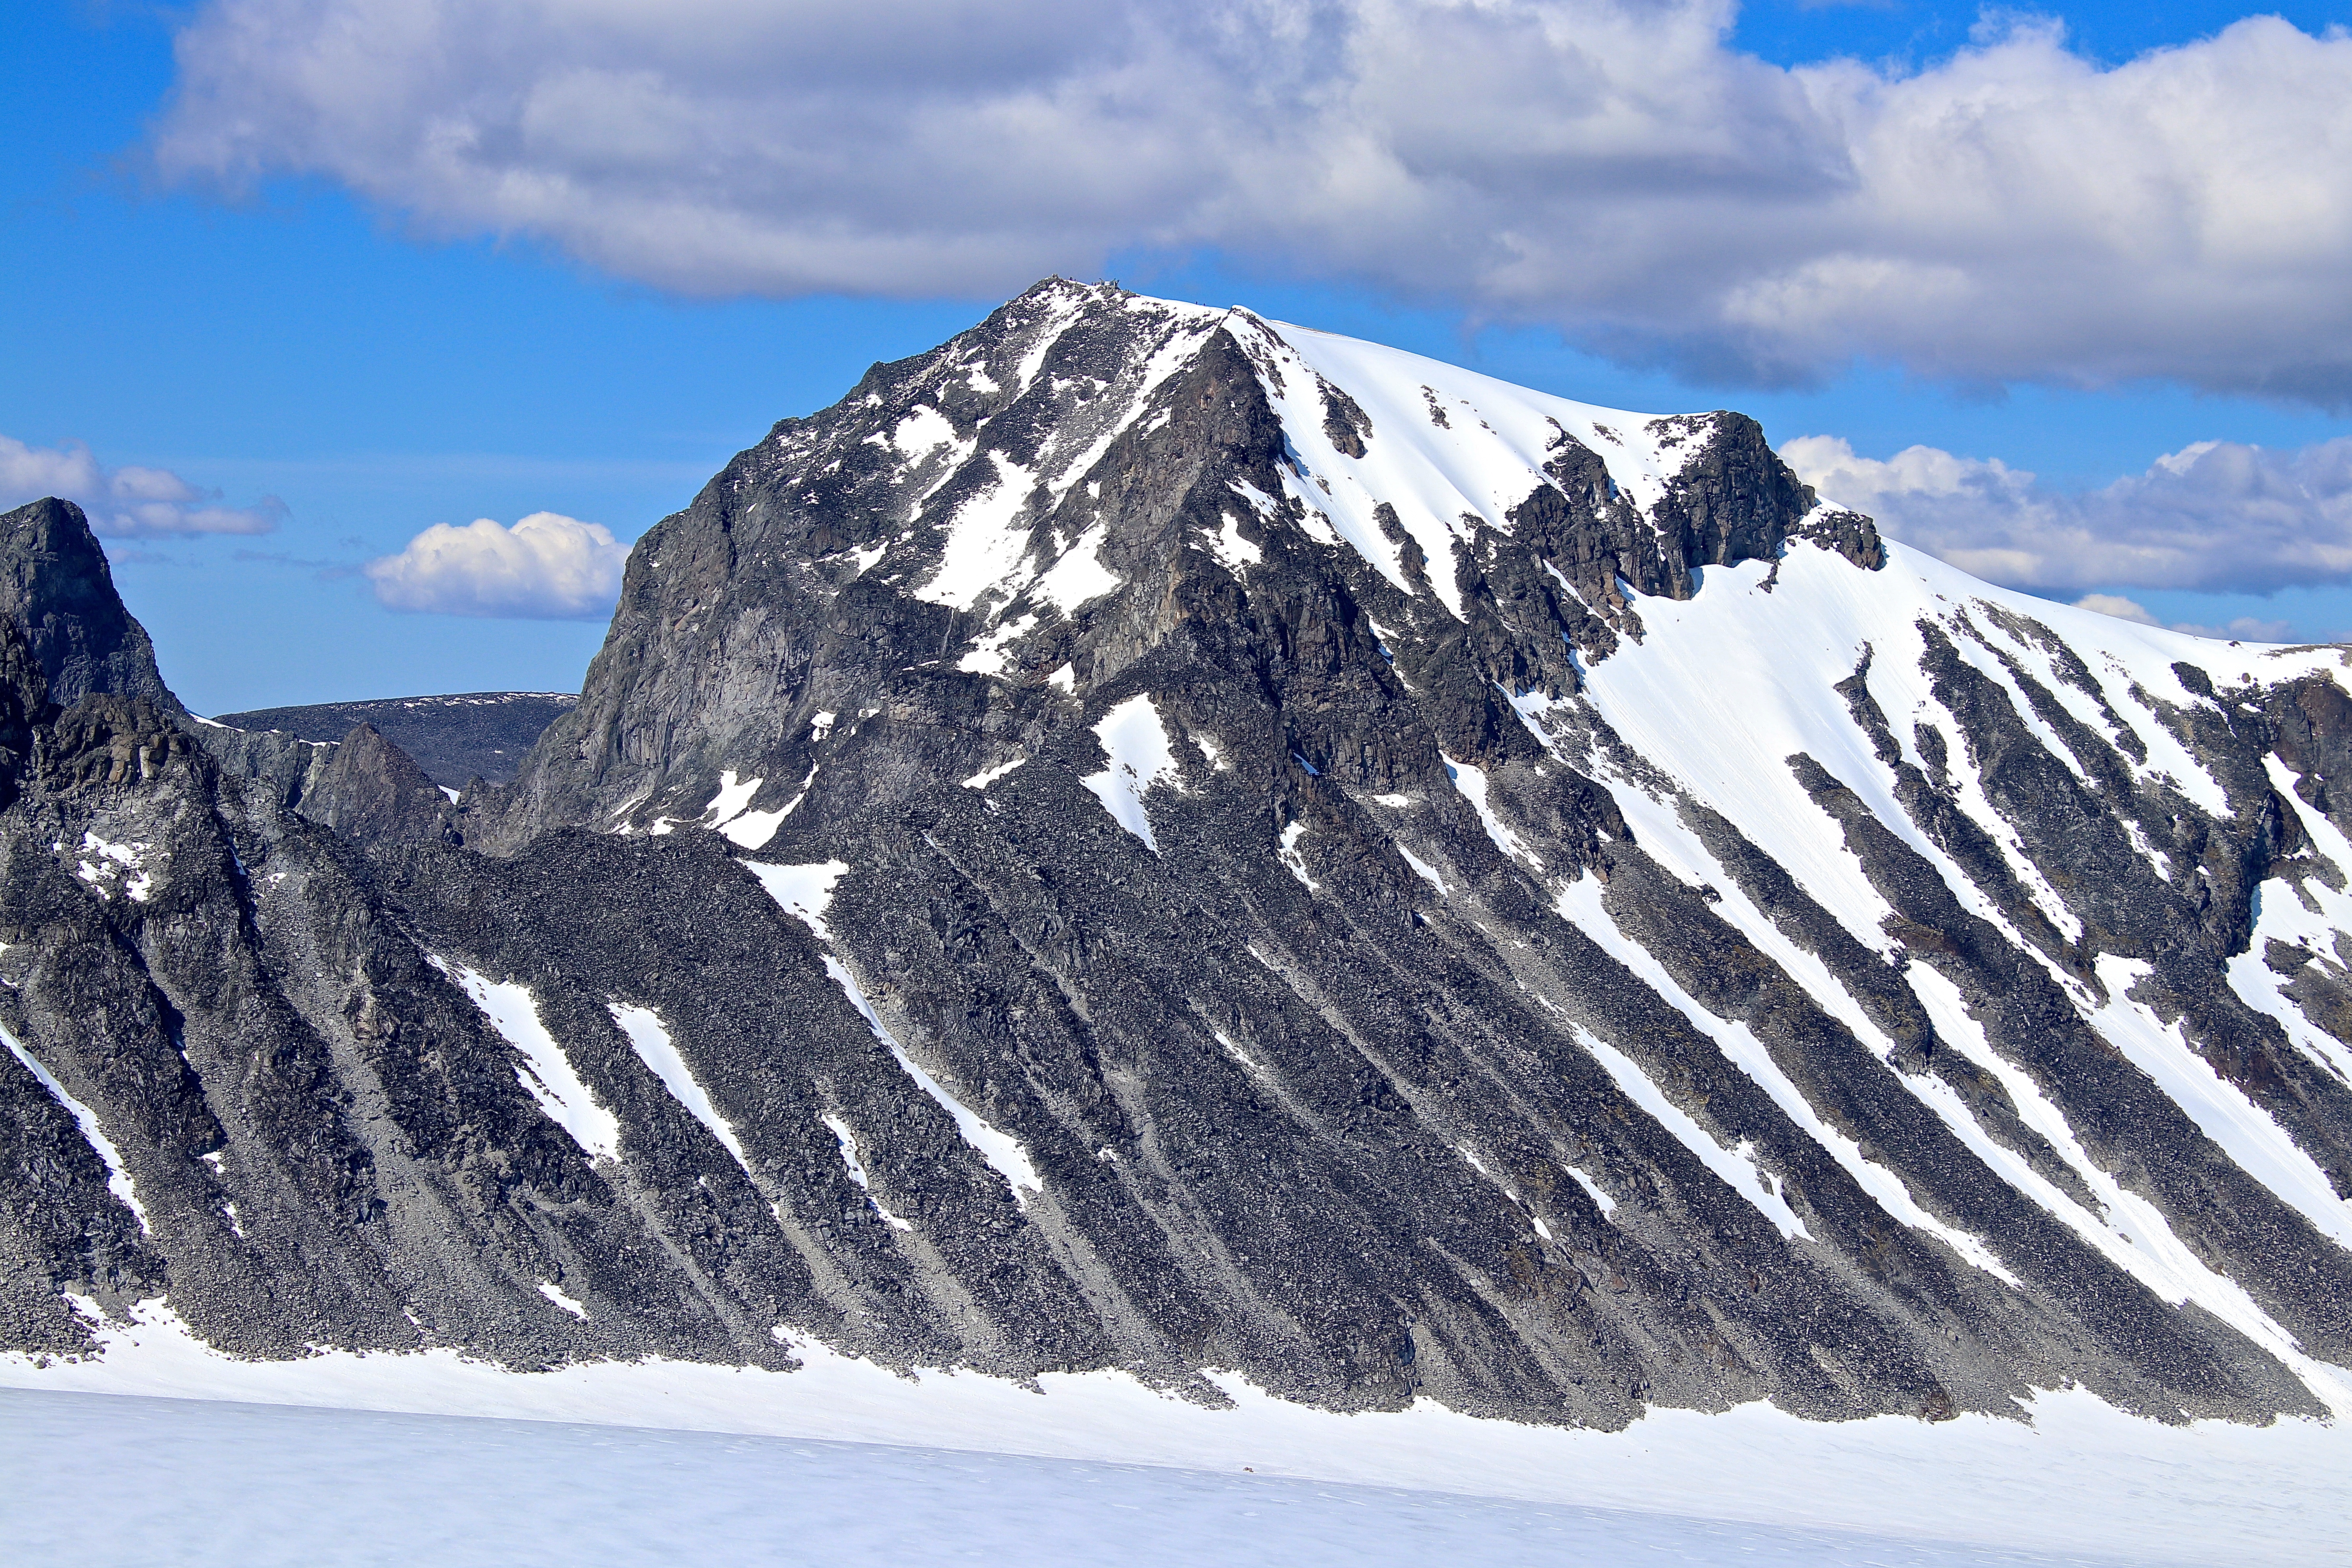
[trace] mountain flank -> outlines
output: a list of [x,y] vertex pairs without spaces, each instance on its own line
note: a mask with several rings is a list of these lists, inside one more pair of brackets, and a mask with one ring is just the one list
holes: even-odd
[[2352,720],[2344,650],[2210,644],[1998,591],[1903,547],[1800,485],[1741,415],[1645,416],[1577,404],[1350,339],[1055,279],[931,353],[876,368],[835,407],[780,424],[635,547],[606,646],[512,780],[444,793],[381,725],[329,742],[187,719],[104,603],[49,584],[104,582],[102,557],[71,507],[7,518],[18,604],[85,603],[92,618],[0,616],[0,1334],[26,1353],[90,1354],[93,1326],[145,1302],[236,1355],[448,1346],[523,1369],[644,1354],[786,1368],[796,1346],[1010,1376],[1109,1367],[1210,1404],[1217,1371],[1329,1409],[1395,1408],[1423,1397],[1487,1416],[1620,1427],[1655,1405],[1713,1410],[1759,1398],[1812,1418],[2015,1411],[2032,1390],[2075,1384],[2151,1417],[2258,1420],[2343,1408],[2352,1352]]

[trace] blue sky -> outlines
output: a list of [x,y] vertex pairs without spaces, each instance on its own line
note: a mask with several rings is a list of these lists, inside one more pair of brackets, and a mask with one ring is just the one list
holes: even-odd
[[[2165,360],[2130,358],[2102,339],[2035,362],[2034,333],[1979,362],[1926,335],[1856,328],[1816,360],[1685,320],[1653,300],[1548,280],[1514,292],[1386,266],[1310,226],[1252,251],[1235,231],[1158,234],[1149,220],[1039,210],[1020,239],[961,274],[950,242],[883,277],[884,298],[845,298],[829,261],[673,260],[578,219],[488,219],[352,148],[272,153],[244,176],[154,157],[158,126],[213,125],[173,105],[175,32],[189,16],[124,5],[26,3],[0,40],[7,300],[0,327],[0,436],[39,450],[81,444],[104,467],[165,468],[230,510],[282,502],[270,532],[109,539],[125,595],[156,637],[168,678],[197,711],[438,690],[576,688],[604,621],[395,612],[358,570],[431,526],[554,511],[633,539],[776,419],[833,402],[870,363],[924,349],[979,317],[1022,277],[1055,269],[1379,339],[1589,401],[1660,410],[1732,405],[1759,416],[1773,438],[1842,437],[1852,481],[1904,506],[1908,480],[1885,463],[1914,445],[2039,476],[2032,496],[1992,469],[1968,469],[1969,511],[1917,510],[1920,534],[1984,548],[1983,506],[2007,506],[1999,526],[2130,530],[2153,491],[2075,501],[2198,441],[2234,442],[2290,454],[2348,434],[2339,395],[2247,395],[2276,364],[2232,360],[2221,328]],[[1725,49],[1785,67],[1850,56],[1896,81],[1994,37],[1972,5],[1803,5],[1771,0],[1741,11]],[[2164,622],[2272,621],[2297,638],[2352,635],[2352,595],[2328,557],[2289,552],[2267,576],[2202,567],[2163,582],[2098,578],[2042,584],[2053,596],[2125,595]],[[2215,35],[2241,15],[2226,5],[2065,7],[2066,46],[2094,71]],[[2347,19],[2343,5],[2296,5],[2277,14],[2314,37]]]

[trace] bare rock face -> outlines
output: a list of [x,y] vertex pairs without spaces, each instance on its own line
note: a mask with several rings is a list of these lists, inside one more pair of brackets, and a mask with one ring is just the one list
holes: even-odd
[[110,571],[79,506],[50,497],[0,515],[0,613],[15,621],[25,636],[54,700],[67,706],[96,691],[141,698],[176,712],[178,705],[156,672],[152,646],[144,630],[125,610],[113,586]]
[[782,1366],[796,1335],[883,1362],[1013,1373],[1111,1366],[1211,1401],[1210,1367],[1330,1408],[1394,1408],[1420,1397],[1517,1419],[1622,1426],[1652,1404],[1946,1417],[2070,1382],[2160,1418],[2316,1411],[2317,1363],[2352,1364],[2352,994],[2343,653],[2208,645],[1988,589],[1817,501],[1739,415],[1652,417],[1579,405],[1365,343],[1054,279],[929,354],[876,368],[835,408],[780,426],[636,545],[605,649],[512,784],[446,795],[372,729],[325,746],[187,721],[133,668],[58,699],[27,620],[0,620],[0,1328],[25,1349],[87,1346],[89,1316],[159,1295],[203,1336],[246,1355],[446,1343],[521,1366],[643,1352]]
[[443,792],[430,781],[414,760],[367,723],[360,723],[343,738],[299,807],[303,815],[366,845],[383,840],[457,839]]

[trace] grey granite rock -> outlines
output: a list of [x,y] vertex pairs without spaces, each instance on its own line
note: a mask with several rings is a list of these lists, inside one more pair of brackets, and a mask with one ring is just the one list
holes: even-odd
[[54,700],[67,706],[89,694],[104,691],[142,698],[176,711],[179,706],[156,672],[152,646],[143,628],[125,610],[113,586],[110,569],[79,508],[71,502],[48,497],[0,516],[0,611],[23,628]]

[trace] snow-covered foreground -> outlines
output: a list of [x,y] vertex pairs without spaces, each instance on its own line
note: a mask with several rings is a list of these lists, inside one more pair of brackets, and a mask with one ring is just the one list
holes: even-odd
[[2316,1424],[2172,1428],[2125,1416],[2079,1394],[2045,1394],[2031,1426],[1972,1416],[1934,1426],[1896,1418],[1819,1426],[1752,1406],[1717,1416],[1663,1411],[1620,1435],[1476,1421],[1435,1408],[1345,1417],[1287,1405],[1232,1382],[1235,1408],[1212,1412],[1110,1373],[1045,1378],[1041,1393],[971,1373],[906,1378],[808,1346],[796,1374],[671,1363],[593,1364],[521,1375],[441,1353],[243,1363],[209,1352],[152,1307],[136,1328],[110,1330],[104,1359],[45,1366],[2,1356],[0,1531],[20,1561],[369,1562],[628,1563],[694,1556],[719,1561],[1066,1563],[1549,1561],[1863,1564],[2035,1563],[2268,1563],[2352,1562],[2352,1436]]
[[0,1394],[0,1466],[10,1479],[0,1518],[16,1562],[121,1561],[245,1568],[274,1564],[594,1565],[807,1563],[839,1568],[946,1561],[1055,1568],[1063,1564],[1424,1564],[1437,1562],[1890,1566],[2091,1563],[2096,1559],[1425,1492],[1019,1456],[664,1430],[11,1391]]

